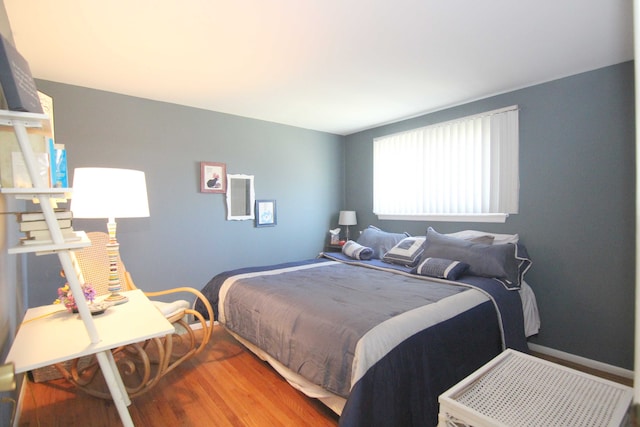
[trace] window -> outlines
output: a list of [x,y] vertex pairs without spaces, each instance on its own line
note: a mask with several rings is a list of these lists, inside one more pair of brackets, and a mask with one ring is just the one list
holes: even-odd
[[517,105],[497,110],[374,139],[373,193],[374,213],[381,219],[429,220],[491,222],[504,222],[507,216],[518,212],[519,175],[518,164],[518,110]]

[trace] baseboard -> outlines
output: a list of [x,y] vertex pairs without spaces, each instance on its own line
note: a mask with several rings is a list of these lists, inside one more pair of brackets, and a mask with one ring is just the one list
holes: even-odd
[[634,372],[630,370],[579,356],[569,353],[532,343],[528,343],[528,346],[532,351],[561,359],[569,362],[574,363],[590,368],[624,378],[630,379],[634,379]]

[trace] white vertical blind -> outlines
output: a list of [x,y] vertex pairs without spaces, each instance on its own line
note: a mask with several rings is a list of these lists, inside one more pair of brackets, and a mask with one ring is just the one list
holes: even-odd
[[516,106],[506,108],[374,139],[374,213],[386,219],[434,215],[462,215],[509,214],[518,212],[519,171],[518,166],[518,110]]

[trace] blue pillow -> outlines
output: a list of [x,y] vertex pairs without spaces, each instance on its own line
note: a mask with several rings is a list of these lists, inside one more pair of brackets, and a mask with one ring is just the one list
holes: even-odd
[[360,260],[370,260],[373,255],[373,249],[361,245],[349,239],[342,247],[342,253],[352,258]]
[[423,244],[426,238],[422,237],[407,237],[402,240],[385,254],[382,259],[385,262],[413,267],[417,264],[420,259],[423,252]]
[[411,236],[407,233],[391,233],[383,231],[376,227],[371,225],[363,231],[357,240],[357,243],[363,246],[368,247],[373,249],[373,254],[372,258],[380,259],[392,248],[403,239]]
[[455,280],[469,268],[468,264],[458,261],[439,258],[435,258],[427,257],[429,258],[422,259],[416,268],[411,273],[427,276],[447,279],[450,280]]
[[508,289],[519,289],[524,275],[531,265],[531,261],[523,245],[511,243],[494,245],[477,243],[437,233],[433,228],[429,227],[426,237],[422,259],[433,257],[460,261],[469,264],[468,273],[473,275],[494,278],[498,280]]

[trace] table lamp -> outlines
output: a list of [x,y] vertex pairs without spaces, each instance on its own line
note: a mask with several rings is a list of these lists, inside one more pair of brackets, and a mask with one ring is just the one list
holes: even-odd
[[75,168],[73,182],[73,194],[70,207],[74,218],[85,218],[89,219],[108,218],[107,226],[109,237],[107,248],[109,260],[109,280],[108,289],[111,295],[105,300],[117,304],[127,302],[127,297],[121,294],[121,284],[119,279],[117,262],[119,251],[119,245],[116,239],[116,218],[149,217],[149,211],[145,177],[144,172],[126,169],[106,168]]
[[340,211],[338,224],[346,226],[346,240],[350,240],[349,233],[349,225],[357,225],[356,215],[356,211]]

